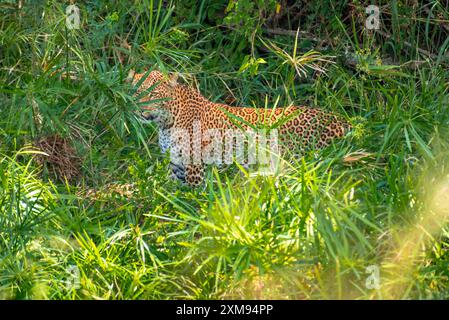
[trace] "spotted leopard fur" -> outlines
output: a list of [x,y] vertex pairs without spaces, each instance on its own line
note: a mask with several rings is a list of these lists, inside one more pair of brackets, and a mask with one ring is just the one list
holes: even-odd
[[[287,119],[279,127],[279,136],[282,148],[291,150],[300,145],[301,149],[308,148],[322,148],[330,144],[334,138],[342,137],[350,127],[348,123],[335,115],[316,108],[310,108],[303,106],[294,106],[269,110],[244,107],[235,107],[210,101],[194,88],[178,83],[174,77],[168,78],[158,70],[147,73],[130,73],[129,77],[134,85],[140,83],[137,93],[147,90],[150,92],[140,100],[145,118],[153,121],[159,126],[159,142],[162,152],[181,153],[185,150],[192,150],[193,124],[197,120],[201,125],[201,130],[216,129],[225,134],[227,129],[246,128],[252,124],[264,123],[272,124]],[[202,182],[204,174],[204,163],[175,163],[171,162],[172,176],[192,186],[197,186]],[[179,139],[173,138],[173,132],[178,129],[184,129],[192,139]],[[196,141],[202,147],[195,152],[201,152],[210,142],[200,137],[201,141]]]

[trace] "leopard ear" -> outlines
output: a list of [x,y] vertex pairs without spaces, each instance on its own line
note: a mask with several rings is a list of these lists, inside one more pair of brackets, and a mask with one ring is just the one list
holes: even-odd
[[175,87],[178,83],[177,81],[179,77],[179,73],[174,73],[169,76],[169,80],[168,82],[171,87]]

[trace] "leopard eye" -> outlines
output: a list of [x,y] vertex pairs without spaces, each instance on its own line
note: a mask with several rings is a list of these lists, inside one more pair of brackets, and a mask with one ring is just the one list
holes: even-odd
[[143,120],[152,121],[156,118],[155,117],[154,113],[153,113],[149,111],[142,111],[140,114],[143,119]]

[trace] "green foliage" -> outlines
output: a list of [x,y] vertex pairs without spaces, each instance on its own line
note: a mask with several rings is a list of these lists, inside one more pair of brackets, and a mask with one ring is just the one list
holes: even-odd
[[257,32],[266,19],[270,16],[274,14],[277,6],[277,1],[273,0],[268,1],[264,0],[248,1],[250,0],[230,0],[225,10],[226,16],[223,22],[235,28],[240,32],[247,36],[251,35],[252,33]]
[[239,69],[239,73],[241,73],[248,72],[250,75],[255,76],[258,74],[259,65],[262,64],[266,64],[266,61],[262,58],[254,59],[254,58],[248,55],[246,55],[241,66]]

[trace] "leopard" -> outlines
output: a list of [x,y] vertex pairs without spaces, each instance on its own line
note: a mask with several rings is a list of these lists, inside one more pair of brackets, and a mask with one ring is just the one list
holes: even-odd
[[[304,105],[269,108],[243,107],[214,102],[208,99],[196,88],[178,81],[179,73],[165,74],[157,68],[139,73],[132,70],[128,73],[127,81],[132,83],[138,100],[140,116],[144,119],[155,123],[158,130],[160,150],[164,153],[168,152],[176,156],[170,157],[171,177],[191,187],[197,187],[204,181],[205,167],[209,164],[214,163],[219,165],[224,163],[212,158],[216,155],[223,156],[223,151],[211,152],[211,145],[216,142],[223,142],[223,139],[236,132],[249,132],[261,127],[275,129],[277,134],[266,140],[271,142],[276,139],[279,141],[276,151],[282,154],[283,150],[288,151],[298,149],[300,153],[305,150],[317,150],[329,146],[335,139],[343,137],[351,128],[350,123],[341,116],[315,107],[309,107]],[[219,138],[211,137],[210,132],[214,132]],[[207,162],[204,156],[207,152],[210,155]],[[256,141],[261,140],[260,135],[256,134]]]

